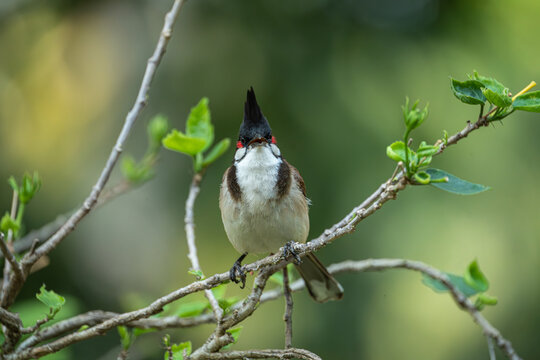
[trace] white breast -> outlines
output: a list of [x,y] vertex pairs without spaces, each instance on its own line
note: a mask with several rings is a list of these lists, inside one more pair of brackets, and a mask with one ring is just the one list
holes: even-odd
[[238,184],[241,190],[241,201],[234,201],[225,185],[222,189],[220,204],[224,226],[230,241],[237,250],[242,253],[262,253],[277,252],[279,248],[289,241],[305,242],[308,236],[309,224],[307,202],[304,196],[296,185],[293,176],[290,192],[282,198],[278,198],[276,184],[279,168],[283,160],[272,153],[270,146],[262,145],[251,149],[242,160],[236,163],[236,175]]

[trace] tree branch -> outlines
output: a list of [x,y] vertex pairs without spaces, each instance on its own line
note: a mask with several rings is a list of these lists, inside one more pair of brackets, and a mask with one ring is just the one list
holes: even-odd
[[[195,242],[194,203],[200,191],[200,184],[202,180],[202,173],[196,173],[193,178],[185,207],[185,229],[187,242],[189,251],[188,256],[192,265],[192,269],[198,272],[202,272],[197,254],[197,248]],[[223,311],[220,306],[213,293],[210,289],[204,290],[205,295],[209,302],[216,318],[218,321],[218,325],[221,320],[223,315]]]
[[289,348],[284,350],[279,349],[259,350],[255,350],[235,351],[206,354],[199,359],[206,359],[210,360],[214,359],[219,360],[226,360],[238,359],[242,360],[247,359],[291,359],[314,360],[322,360],[319,356],[309,351],[302,349]]
[[293,300],[291,290],[289,286],[289,282],[288,267],[283,267],[283,290],[285,301],[285,310],[283,319],[286,325],[285,330],[285,348],[287,349],[292,348],[292,318]]
[[[139,319],[146,318],[161,311],[163,306],[169,303],[192,293],[209,289],[229,280],[228,272],[212,276],[204,280],[195,282],[156,300],[148,306],[139,310],[115,316],[88,329],[65,336],[51,343],[38,347],[7,356],[6,359],[24,359],[48,354],[59,350],[73,343],[99,335],[111,328],[120,325],[124,325]],[[396,175],[391,177],[363,202],[355,208],[340,221],[325,231],[317,238],[305,244],[294,244],[295,252],[302,256],[310,252],[316,251],[344,235],[354,231],[358,223],[378,210],[389,200],[396,198],[397,193],[405,188],[409,183],[402,170]],[[202,348],[195,351],[191,358],[196,359],[201,356],[214,353],[232,341],[231,336],[225,331],[243,320],[253,312],[257,303],[266,298],[261,296],[268,277],[272,273],[286,266],[287,262],[277,253],[245,266],[244,271],[249,272],[261,270],[255,280],[253,289],[251,293],[241,306],[235,307],[233,313],[223,319],[222,326],[218,326]],[[519,359],[509,342],[503,338],[497,330],[491,326],[465,297],[455,290],[452,294],[457,303],[468,311],[477,323],[483,328],[485,333],[496,341],[497,345],[512,359]],[[446,147],[455,144],[459,140],[480,127],[485,119],[481,118],[474,127],[469,123],[462,131],[450,138],[447,143],[441,145],[439,153],[443,152]],[[436,276],[443,273],[427,272],[427,276]],[[448,278],[440,280],[448,286]],[[291,285],[292,290],[295,290],[296,282]],[[404,265],[396,265],[392,267],[407,267]],[[266,299],[271,299],[269,294]],[[371,267],[375,266],[372,262]]]
[[[23,273],[28,273],[31,267],[38,259],[47,254],[60,244],[63,239],[74,230],[77,225],[92,209],[96,205],[98,198],[107,182],[114,167],[122,151],[127,138],[135,122],[146,105],[150,86],[156,72],[158,66],[164,54],[172,32],[172,28],[176,19],[185,0],[175,0],[171,10],[166,14],[164,24],[157,44],[153,55],[149,58],[137,98],[134,105],[127,115],[121,131],[105,165],[99,177],[90,194],[86,199],[83,204],[60,228],[57,232],[53,235],[43,244],[37,248],[33,254],[27,254],[21,262]],[[9,281],[8,285],[5,289],[2,300],[2,307],[8,308],[12,303],[23,285],[13,281]]]

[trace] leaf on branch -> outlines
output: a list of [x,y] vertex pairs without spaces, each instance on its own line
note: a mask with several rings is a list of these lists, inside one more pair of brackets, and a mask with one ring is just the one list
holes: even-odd
[[210,304],[205,300],[196,300],[198,301],[193,301],[185,303],[180,304],[174,313],[174,315],[183,318],[197,316],[203,313],[206,309],[210,309]]
[[406,146],[403,141],[396,141],[387,147],[387,151],[386,152],[388,157],[397,162],[401,161],[404,162],[406,161],[405,156],[405,152],[407,148],[410,162],[415,164],[417,159],[416,153]]
[[15,233],[19,230],[20,226],[16,221],[12,219],[8,211],[5,214],[0,221],[0,231],[6,234],[9,230],[12,230],[14,234]]
[[227,345],[222,348],[224,349],[228,349],[231,345],[236,344],[239,338],[241,332],[243,328],[243,326],[241,326],[227,330],[227,334],[228,332],[233,338],[234,339],[232,343]]
[[483,85],[482,92],[489,102],[501,108],[511,106],[513,101],[509,95],[509,89],[505,87],[502,83],[493,78],[485,77],[480,75],[475,71],[471,79],[478,81]]
[[424,171],[419,171],[413,175],[414,180],[420,184],[425,185],[429,184],[430,182],[430,175]]
[[[456,194],[465,195],[471,195],[483,192],[490,189],[490,187],[484,185],[472,183],[459,178],[442,170],[433,168],[429,168],[425,170],[430,176],[431,180],[430,184],[442,190]],[[449,181],[443,182],[446,178]]]
[[128,155],[125,155],[122,160],[121,169],[122,173],[126,179],[133,183],[140,183],[148,180],[154,176],[154,172],[151,167],[143,162],[136,162],[134,158]]
[[189,155],[193,156],[202,151],[207,145],[206,139],[190,137],[175,129],[173,129],[162,141],[163,146],[167,149],[183,153]]
[[489,283],[487,279],[480,269],[480,268],[476,259],[470,263],[465,273],[464,278],[467,284],[475,289],[479,292],[483,292],[487,291],[489,287]]
[[405,106],[402,106],[404,122],[409,132],[422,124],[428,114],[428,105],[424,108],[420,110],[417,107],[419,103],[419,100],[415,101],[411,108],[410,105],[410,101],[407,96]]
[[540,112],[540,91],[533,91],[517,96],[513,103],[513,108],[520,110],[532,112]]
[[[183,360],[185,359],[184,355],[188,356],[191,354],[192,350],[192,345],[190,341],[186,342],[185,342],[178,344],[172,344],[171,349],[173,360]],[[169,358],[167,352],[166,351],[164,358],[166,360],[170,359]]]
[[186,128],[186,135],[193,138],[197,138],[205,140],[205,145],[201,151],[205,150],[210,146],[213,141],[214,137],[214,129],[211,123],[211,118],[210,111],[208,107],[209,98],[203,97],[196,106],[192,108],[188,117]]
[[149,121],[147,128],[148,137],[149,141],[150,149],[155,149],[159,148],[161,144],[163,139],[167,133],[169,127],[167,118],[163,115],[159,114],[153,118]]
[[483,84],[479,81],[475,80],[469,80],[462,82],[451,78],[451,86],[454,96],[462,102],[468,104],[477,105],[481,105],[485,103],[486,99],[482,91]]
[[[445,273],[448,277],[453,286],[456,288],[467,297],[473,296],[479,292],[478,290],[468,285],[464,278],[455,274]],[[446,292],[449,290],[447,286],[440,281],[432,278],[425,274],[422,274],[422,282],[427,286],[437,292]]]
[[202,162],[202,167],[205,167],[211,164],[217,160],[220,156],[224,154],[229,147],[230,145],[230,139],[228,138],[224,138],[226,139],[223,139],[212,148],[204,158]]
[[40,301],[50,309],[50,312],[47,318],[51,319],[61,310],[65,303],[65,298],[59,295],[52,290],[48,291],[43,283],[38,294],[36,294],[36,298]]
[[197,270],[191,269],[187,272],[192,275],[194,275],[197,279],[198,280],[202,280],[206,278],[201,270]]
[[119,335],[121,339],[121,343],[122,347],[124,350],[128,350],[131,345],[132,339],[132,337],[129,331],[126,326],[118,326],[117,328]]
[[475,302],[475,306],[478,310],[482,310],[486,305],[490,306],[494,306],[498,303],[498,299],[494,296],[491,296],[487,294],[483,293],[479,294]]

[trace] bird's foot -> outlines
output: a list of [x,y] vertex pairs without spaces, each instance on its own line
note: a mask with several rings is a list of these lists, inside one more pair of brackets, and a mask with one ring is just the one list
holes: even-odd
[[[231,281],[237,284],[241,282],[240,288],[243,289],[245,286],[246,278],[246,274],[242,268],[242,264],[241,263],[247,254],[244,254],[238,258],[232,267],[229,272],[229,276]],[[239,280],[237,278],[238,276]]]
[[282,255],[283,258],[286,259],[291,255],[294,259],[294,263],[298,265],[302,263],[302,261],[300,257],[296,252],[294,249],[294,241],[289,241],[291,242],[286,243],[283,248]]

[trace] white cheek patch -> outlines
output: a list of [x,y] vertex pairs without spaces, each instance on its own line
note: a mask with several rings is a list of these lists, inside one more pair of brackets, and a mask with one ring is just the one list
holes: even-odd
[[236,151],[234,159],[236,162],[241,160],[246,154],[247,148],[243,147],[245,148],[240,148]]
[[280,157],[281,155],[279,148],[274,144],[272,144],[270,145],[272,153],[277,157]]

